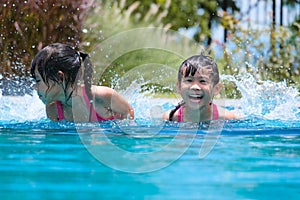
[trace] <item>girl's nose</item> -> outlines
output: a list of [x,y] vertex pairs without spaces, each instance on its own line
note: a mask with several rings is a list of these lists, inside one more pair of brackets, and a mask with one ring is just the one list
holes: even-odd
[[192,84],[191,89],[194,90],[201,90],[201,88],[197,83],[193,83],[195,84]]
[[37,90],[38,90],[38,88],[37,84],[34,84],[34,89]]

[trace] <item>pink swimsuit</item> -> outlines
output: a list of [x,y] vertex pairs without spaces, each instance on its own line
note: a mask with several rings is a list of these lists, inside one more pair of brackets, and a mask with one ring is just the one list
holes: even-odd
[[[217,120],[219,118],[219,114],[218,110],[217,105],[213,104],[213,120]],[[183,106],[179,106],[181,107],[178,109],[178,122],[183,122]]]
[[[91,120],[92,122],[103,121],[112,120],[116,118],[113,116],[109,118],[105,118],[101,116],[101,115],[97,113],[94,107],[93,107],[91,112]],[[56,105],[58,110],[58,120],[60,121],[64,119],[64,114],[62,106],[62,103],[60,101],[56,101]],[[83,91],[83,96],[87,106],[88,110],[90,110],[90,103],[89,99],[87,95],[84,87],[82,87]]]

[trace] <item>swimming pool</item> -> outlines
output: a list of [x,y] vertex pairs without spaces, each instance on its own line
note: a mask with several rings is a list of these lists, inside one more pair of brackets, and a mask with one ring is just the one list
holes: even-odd
[[197,124],[164,122],[152,115],[171,108],[178,100],[173,101],[139,96],[135,93],[127,95],[136,110],[136,119],[132,121],[114,121],[103,123],[50,122],[45,116],[44,106],[36,94],[20,96],[3,96],[0,92],[0,175],[1,179],[0,200],[11,199],[298,199],[300,194],[300,101],[298,91],[281,83],[266,82],[257,84],[250,77],[237,80],[226,76],[221,78],[235,82],[243,97],[237,101],[221,100],[217,102],[245,116],[240,121],[220,121]]
[[[287,199],[298,199],[300,194],[300,121],[286,122],[279,125],[277,121],[265,121],[258,119],[252,121],[234,122],[227,122],[212,151],[204,159],[198,157],[206,132],[198,130],[189,148],[175,161],[170,161],[168,157],[158,157],[156,162],[169,162],[169,166],[147,173],[128,173],[117,170],[100,162],[90,153],[82,142],[73,124],[69,123],[52,123],[47,121],[18,123],[6,125],[1,124],[0,134],[1,156],[1,187],[0,191],[1,199],[140,199]],[[146,139],[112,131],[111,124],[107,124],[106,128],[109,139],[115,144],[137,152],[150,151],[154,150],[151,142],[167,145],[178,129],[176,125],[168,124],[157,136]],[[183,147],[179,146],[170,150],[176,153],[180,152]],[[97,130],[93,129],[93,135],[104,130],[103,126]]]
[[[89,123],[51,122],[46,119],[42,104],[35,95],[31,96],[13,97],[0,96],[1,105],[0,128],[0,174],[1,178],[0,195],[1,200],[8,199],[300,199],[300,135],[299,104],[290,109],[292,113],[277,112],[282,107],[287,108],[288,103],[281,100],[277,107],[263,106],[259,108],[250,100],[243,99],[233,105],[233,109],[240,109],[239,105],[247,101],[247,105],[243,110],[248,116],[239,121],[230,121],[220,122],[222,126],[219,132],[211,138],[210,147],[204,157],[200,156],[204,143],[208,140],[210,123],[205,123],[198,125],[158,122],[143,118],[145,110],[145,102],[141,100],[144,107],[137,110],[137,117],[134,122],[126,121],[114,121],[100,124]],[[111,154],[114,150],[114,146],[130,154]],[[151,100],[152,104],[163,101]],[[163,108],[169,104],[162,104]],[[109,160],[102,160],[103,156]],[[254,115],[254,107],[257,115]],[[285,90],[286,96],[289,91]]]

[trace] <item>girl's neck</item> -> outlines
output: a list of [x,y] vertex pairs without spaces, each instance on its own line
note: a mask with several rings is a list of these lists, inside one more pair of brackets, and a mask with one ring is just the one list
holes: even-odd
[[[84,97],[83,99],[84,93],[83,95],[84,91],[84,85],[81,85],[76,88],[71,88],[69,89],[73,91],[70,97],[67,101],[62,102],[62,104],[64,104],[72,107],[72,103],[73,105],[75,102],[75,106],[77,101],[83,101]],[[75,101],[74,103],[72,102]],[[66,98],[68,98],[67,96]]]
[[80,87],[79,87],[75,90],[73,90],[75,89],[70,87],[66,92],[67,92],[65,95],[65,92],[61,98],[62,99],[61,103],[65,106],[69,106],[72,107],[72,99],[77,96],[79,96],[77,95],[81,92],[78,91]]
[[212,120],[213,118],[213,107],[212,105],[208,105],[202,108],[198,109],[192,109],[184,105],[183,108],[183,119],[184,121],[193,122],[198,122]]

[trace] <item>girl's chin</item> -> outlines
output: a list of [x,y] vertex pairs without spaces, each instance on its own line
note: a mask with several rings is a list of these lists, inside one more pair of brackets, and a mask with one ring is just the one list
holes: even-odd
[[47,105],[48,103],[46,100],[41,97],[38,98],[43,102],[43,103]]
[[51,103],[52,102],[44,101],[42,102],[46,105],[47,105]]

